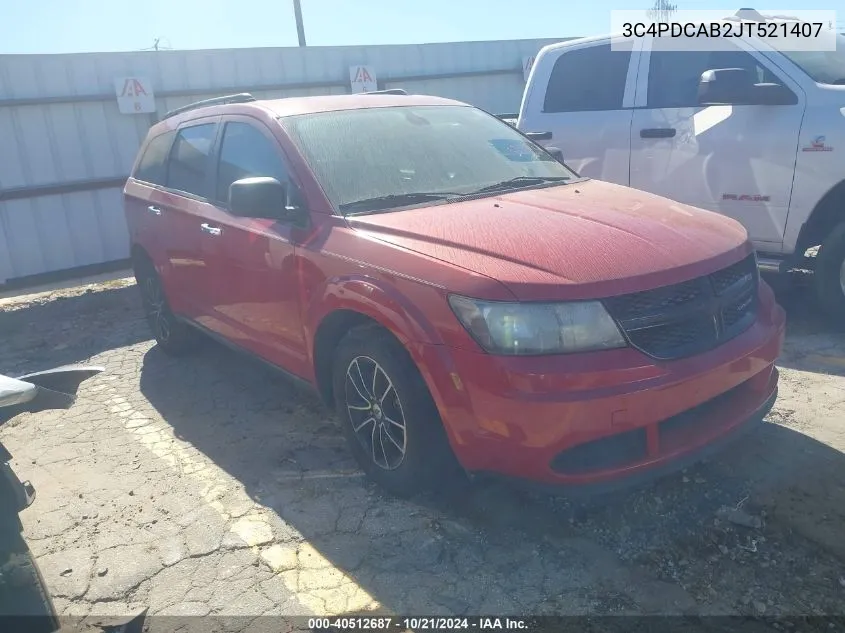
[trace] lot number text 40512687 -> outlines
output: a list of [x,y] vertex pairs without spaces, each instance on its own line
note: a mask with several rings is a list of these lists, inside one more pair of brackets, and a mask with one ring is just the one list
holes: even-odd
[[345,631],[439,631],[462,630],[524,630],[528,628],[527,621],[518,618],[480,617],[471,618],[463,617],[379,617],[360,617],[310,618],[308,622],[309,629],[314,632],[323,631],[338,633]]

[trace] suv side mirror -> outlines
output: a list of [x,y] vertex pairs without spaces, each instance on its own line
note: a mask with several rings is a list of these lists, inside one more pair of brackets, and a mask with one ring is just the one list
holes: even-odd
[[785,86],[775,83],[754,83],[749,70],[738,68],[709,69],[701,75],[698,87],[698,101],[700,105],[787,105],[797,103],[797,99],[793,92]]
[[301,208],[288,205],[288,188],[273,177],[251,177],[238,180],[232,183],[229,188],[229,209],[232,214],[245,217],[274,219],[288,221],[297,221],[302,214]]

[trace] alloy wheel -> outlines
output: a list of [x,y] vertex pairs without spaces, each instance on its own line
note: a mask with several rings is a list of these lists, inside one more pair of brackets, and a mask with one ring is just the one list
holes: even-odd
[[399,467],[404,460],[407,447],[407,435],[406,422],[400,399],[390,378],[378,362],[367,356],[356,356],[348,366],[345,379],[345,401],[349,420],[356,437],[375,465],[384,470],[393,470]]
[[169,319],[169,314],[162,287],[157,277],[150,275],[145,279],[142,287],[146,316],[150,324],[157,339],[162,342],[168,341],[171,334],[171,325]]

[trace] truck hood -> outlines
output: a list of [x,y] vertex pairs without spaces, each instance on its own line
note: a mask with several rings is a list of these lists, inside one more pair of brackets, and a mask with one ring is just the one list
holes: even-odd
[[349,218],[350,227],[367,233],[369,237],[499,280],[520,300],[558,300],[602,297],[667,285],[712,272],[741,259],[752,250],[744,227],[734,220],[644,192],[604,182],[590,180],[554,187],[519,191],[493,197]]

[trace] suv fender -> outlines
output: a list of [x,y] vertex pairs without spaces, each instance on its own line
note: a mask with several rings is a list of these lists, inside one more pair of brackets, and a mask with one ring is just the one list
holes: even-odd
[[[462,408],[469,406],[464,393],[458,393],[450,382],[455,366],[438,332],[418,307],[394,287],[369,277],[328,279],[304,314],[306,338],[314,372],[314,382],[323,400],[330,405],[333,401],[331,373],[333,351],[346,333],[353,328],[364,325],[378,325],[392,334],[404,347],[419,371],[446,422],[446,411],[456,406]],[[445,426],[451,444],[455,440],[447,422]]]

